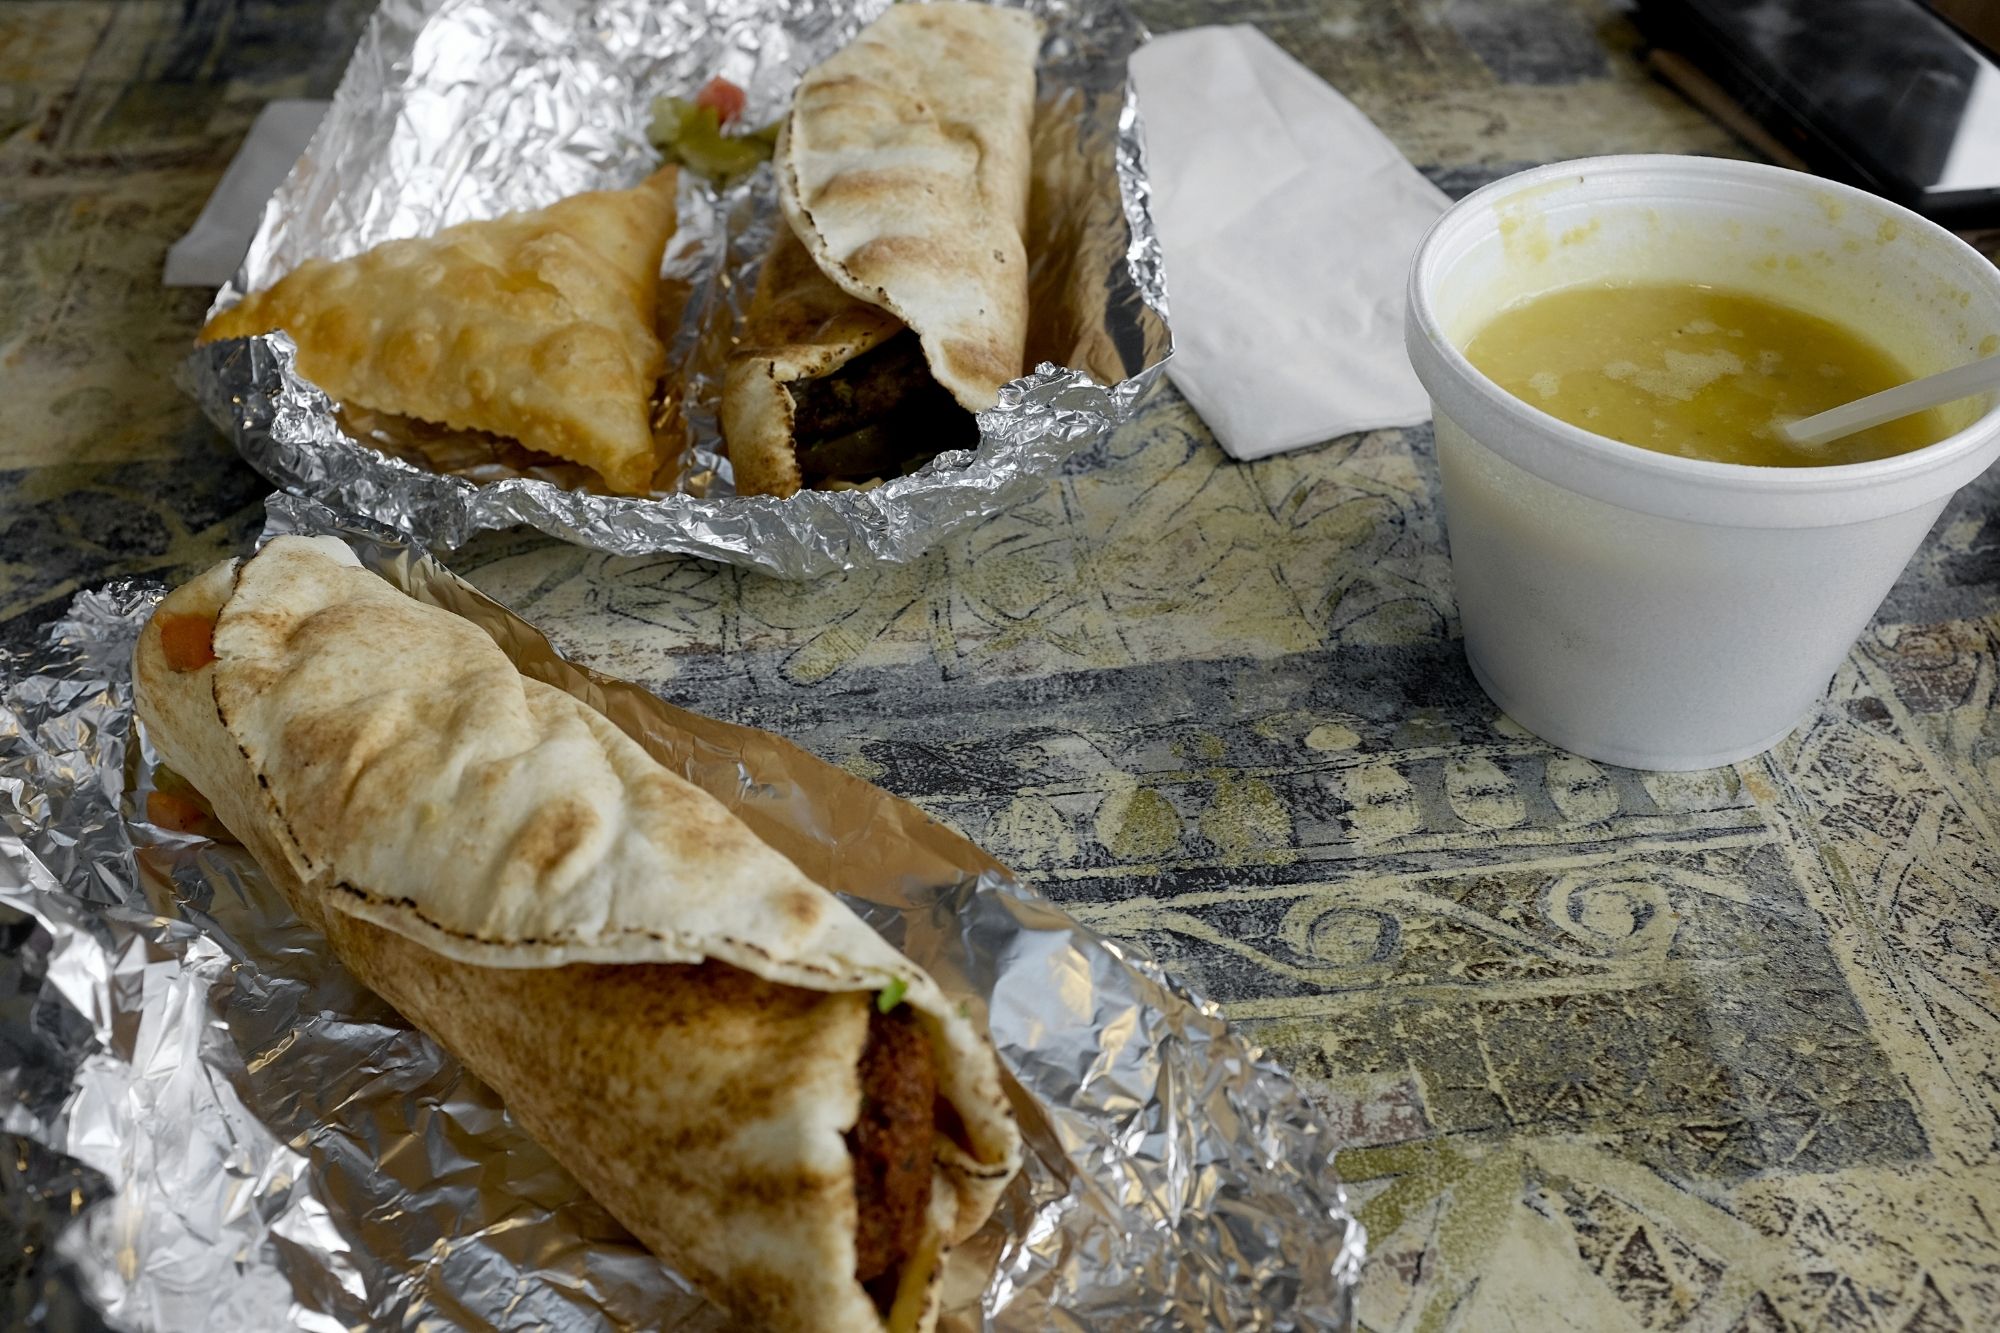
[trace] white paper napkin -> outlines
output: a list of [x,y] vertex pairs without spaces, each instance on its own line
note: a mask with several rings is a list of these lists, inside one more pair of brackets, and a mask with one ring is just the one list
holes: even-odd
[[1404,355],[1402,333],[1408,265],[1423,232],[1449,203],[1360,111],[1253,27],[1198,28],[1161,37],[1138,51],[1131,64],[1145,126],[1155,222],[1161,238],[1176,351],[1167,372],[1233,458],[1253,459],[1353,432],[1428,421],[1431,406]]
[[218,287],[236,273],[261,218],[264,205],[301,155],[329,105],[326,101],[280,100],[265,105],[190,231],[168,249],[162,280],[165,286]]

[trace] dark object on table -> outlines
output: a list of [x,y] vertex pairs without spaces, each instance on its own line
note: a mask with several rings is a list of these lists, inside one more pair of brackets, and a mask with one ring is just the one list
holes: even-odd
[[[2000,64],[1915,0],[1639,0],[1634,17],[1647,38],[1666,56],[1654,64],[1671,78],[1674,55],[1696,68],[1780,149],[1817,172],[1859,185],[1955,228],[2000,224]],[[1744,134],[1752,143],[1771,151],[1756,133]]]
[[1944,17],[1986,51],[1989,55],[2000,56],[2000,0],[1927,0],[1929,7]]

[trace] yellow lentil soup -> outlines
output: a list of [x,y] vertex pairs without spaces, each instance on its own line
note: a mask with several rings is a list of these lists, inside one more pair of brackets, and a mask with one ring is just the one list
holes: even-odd
[[1514,396],[1568,423],[1624,443],[1664,453],[1738,464],[1791,467],[1855,463],[1899,454],[1936,442],[1950,432],[1940,413],[1931,410],[1819,446],[1794,445],[1774,435],[1775,424],[1812,415],[1916,377],[1891,355],[1851,329],[1754,295],[1696,284],[1638,283],[1584,286],[1550,293],[1506,309],[1480,329],[1464,351],[1474,366]]

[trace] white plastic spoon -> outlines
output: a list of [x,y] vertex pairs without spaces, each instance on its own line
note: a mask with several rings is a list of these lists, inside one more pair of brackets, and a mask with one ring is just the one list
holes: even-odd
[[1842,406],[1777,427],[1776,434],[1795,444],[1816,445],[1988,390],[2000,388],[2000,355],[1995,355],[1858,399]]

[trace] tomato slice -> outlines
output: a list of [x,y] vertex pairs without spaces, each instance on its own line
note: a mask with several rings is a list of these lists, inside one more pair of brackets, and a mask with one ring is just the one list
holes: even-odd
[[148,821],[157,826],[181,833],[206,834],[212,826],[212,816],[203,806],[195,801],[171,792],[156,790],[147,795],[146,812]]
[[180,672],[195,671],[217,659],[213,646],[214,620],[197,615],[178,614],[159,617],[163,653],[170,668]]
[[694,106],[712,108],[716,111],[719,127],[727,127],[743,113],[747,100],[746,93],[741,87],[719,76],[714,76],[699,91],[694,99]]

